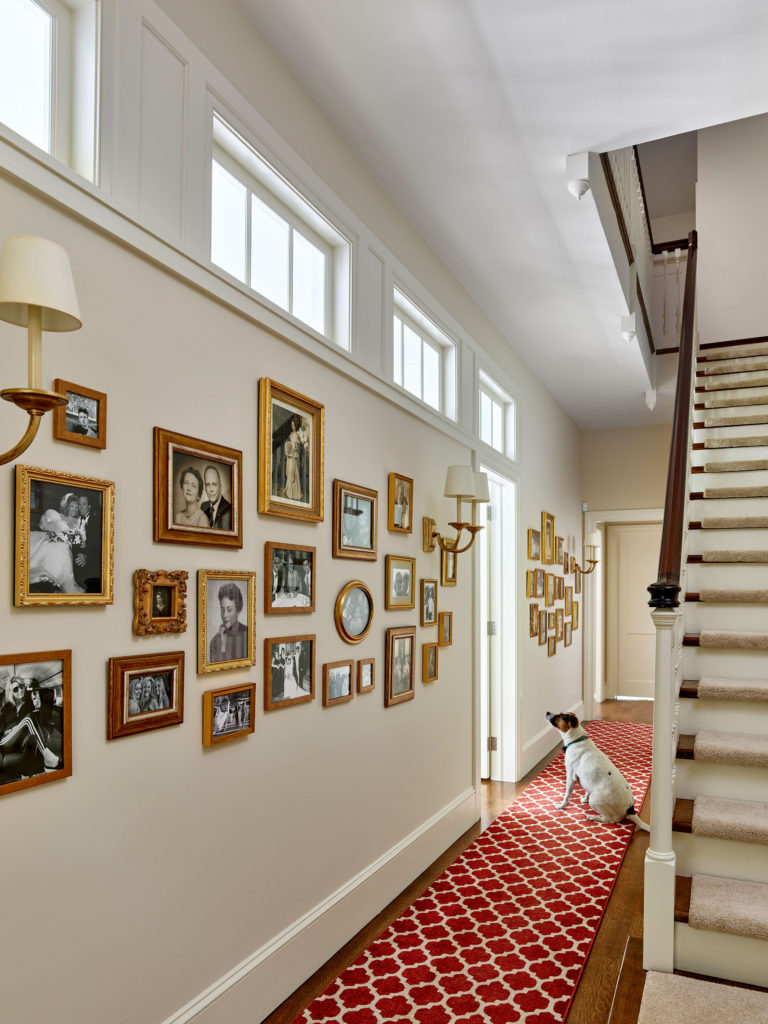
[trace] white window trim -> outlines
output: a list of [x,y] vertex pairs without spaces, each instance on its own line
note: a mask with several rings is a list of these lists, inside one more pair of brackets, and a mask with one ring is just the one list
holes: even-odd
[[[397,316],[415,332],[422,339],[422,345],[427,345],[438,352],[440,364],[440,408],[436,409],[420,396],[424,394],[423,377],[423,355],[421,362],[421,395],[415,395],[402,385],[396,383],[395,386],[428,408],[454,422],[457,418],[457,395],[456,382],[459,353],[459,344],[444,328],[407,294],[399,282],[395,281],[393,285],[393,317]],[[392,319],[392,331],[395,323]]]
[[[479,367],[477,373],[477,386],[476,391],[478,396],[476,424],[476,433],[481,442],[492,450],[512,461],[516,461],[516,451],[517,431],[516,427],[517,405],[515,398],[505,392],[495,380],[483,369]],[[496,448],[481,437],[481,404],[479,398],[480,394],[484,394],[502,408],[502,426],[503,436],[501,449]]]

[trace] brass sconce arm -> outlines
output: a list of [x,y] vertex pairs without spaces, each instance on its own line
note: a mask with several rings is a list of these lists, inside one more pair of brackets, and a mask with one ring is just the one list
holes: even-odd
[[0,455],[0,466],[13,461],[29,447],[37,434],[42,417],[57,406],[66,404],[68,398],[57,393],[38,389],[29,388],[27,389],[6,389],[0,392],[0,397],[11,402],[28,413],[29,419],[26,431],[19,442],[6,452]]

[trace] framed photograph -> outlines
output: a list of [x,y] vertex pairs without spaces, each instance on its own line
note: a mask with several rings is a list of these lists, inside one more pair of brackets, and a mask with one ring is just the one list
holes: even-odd
[[413,517],[413,479],[394,472],[389,474],[388,481],[388,528],[389,532],[411,533]]
[[547,644],[547,612],[543,610],[539,612],[539,629],[538,633],[539,639],[539,646]]
[[350,660],[323,664],[323,691],[322,704],[326,707],[347,702],[353,700],[353,672],[354,662]]
[[264,614],[289,614],[310,613],[315,611],[316,577],[315,569],[316,557],[316,548],[311,546],[265,542],[264,587]]
[[551,573],[546,573],[546,582],[545,603],[548,607],[554,604],[555,598],[555,576]]
[[560,576],[555,576],[555,596],[556,600],[563,600],[564,596],[564,591],[565,587],[564,582],[564,578]]
[[573,587],[565,587],[565,615],[568,616],[572,615],[573,599]]
[[548,631],[551,632],[556,629],[556,612],[548,612]]
[[574,594],[580,594],[582,590],[582,573],[580,569],[576,567],[574,575]]
[[420,610],[421,616],[420,623],[422,627],[426,627],[435,625],[437,621],[437,579],[422,579],[420,582]]
[[452,645],[452,612],[440,612],[438,618],[439,618],[438,629],[438,644],[442,647]]
[[457,582],[457,556],[454,551],[441,549],[440,555],[441,573],[441,585],[445,587],[456,586]]
[[154,541],[242,548],[242,452],[237,450],[156,427],[154,431]]
[[556,653],[556,643],[557,645],[556,637],[553,635],[549,636],[547,644],[547,653],[548,657],[554,656]]
[[139,569],[134,572],[134,614],[133,630],[136,635],[160,634],[172,632],[181,633],[186,631],[186,597],[188,572],[181,570],[172,571]]
[[385,606],[386,610],[411,609],[415,608],[415,558],[387,555],[385,562]]
[[422,645],[422,682],[427,683],[437,680],[438,668],[438,644],[434,642],[428,643]]
[[14,602],[16,606],[49,605],[86,605],[109,604],[113,603],[113,564],[114,484],[108,481],[25,466],[16,466],[16,502]]
[[358,694],[372,691],[375,687],[375,659],[371,658],[357,661],[357,690]]
[[541,536],[540,531],[529,528],[527,532],[527,554],[529,559],[538,561],[540,558],[540,542]]
[[323,521],[324,514],[324,406],[268,378],[261,378],[259,384],[259,456],[258,511],[264,514],[315,522]]
[[199,569],[198,574],[198,645],[197,670],[199,674],[253,666],[256,659],[255,600],[256,572],[244,571]]
[[568,622],[564,622],[564,632],[563,643],[565,647],[571,646],[572,642],[572,624],[569,620]]
[[99,449],[106,449],[107,395],[90,388],[57,378],[54,382],[54,391],[67,397],[67,404],[56,407],[53,412],[53,435],[55,439]]
[[537,637],[539,629],[539,605],[535,603],[531,603],[529,610],[529,637]]
[[302,635],[264,639],[264,711],[270,711],[312,701],[315,695],[315,661],[316,635]]
[[333,500],[333,538],[332,551],[333,557],[366,560],[377,560],[377,519],[378,491],[334,479]]
[[414,699],[414,684],[415,638],[416,632],[415,627],[388,628],[386,634],[386,672],[385,703],[386,707]]
[[570,555],[570,573],[573,574],[576,570],[577,563],[574,555]]
[[562,560],[563,564],[564,573],[568,574],[569,571],[570,557],[567,551],[564,551]]
[[0,751],[2,755],[0,771],[0,795],[58,780],[72,775],[71,694],[71,649],[0,656]]
[[536,597],[545,598],[546,594],[546,574],[545,570],[541,569],[539,570],[535,570],[536,576],[535,595]]
[[203,696],[203,746],[212,746],[253,733],[255,729],[255,683],[235,685],[205,692]]
[[556,610],[556,635],[558,642],[563,642],[564,613],[562,607]]
[[536,597],[536,570],[530,570],[526,572],[526,597]]
[[176,651],[150,655],[141,655],[110,658],[108,665],[107,739],[110,740],[168,726],[180,724],[183,720],[184,668],[184,651]]
[[574,599],[573,604],[572,618],[573,628],[575,630],[579,628],[579,602]]
[[557,564],[562,564],[564,557],[564,541],[562,537],[555,536],[555,555],[554,562]]
[[366,584],[359,580],[353,580],[344,585],[337,596],[334,613],[335,625],[340,636],[346,643],[353,644],[360,643],[368,633],[372,624],[374,612],[374,604],[372,595]]
[[553,564],[555,560],[555,517],[547,512],[542,511],[541,538],[541,561],[546,564]]

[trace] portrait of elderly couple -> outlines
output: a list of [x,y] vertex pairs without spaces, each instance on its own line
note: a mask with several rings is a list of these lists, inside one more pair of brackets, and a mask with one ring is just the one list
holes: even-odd
[[30,594],[69,594],[99,593],[102,589],[102,495],[100,490],[83,487],[71,488],[67,485],[34,479],[31,484],[28,552],[28,590]]
[[174,452],[173,525],[188,528],[200,528],[231,531],[233,519],[231,497],[232,491],[232,471],[230,467],[221,463],[193,458],[183,452]]
[[67,741],[64,708],[65,699],[62,660],[10,664],[6,662],[0,670],[0,787],[22,785],[38,776],[49,775],[63,767],[65,745]]

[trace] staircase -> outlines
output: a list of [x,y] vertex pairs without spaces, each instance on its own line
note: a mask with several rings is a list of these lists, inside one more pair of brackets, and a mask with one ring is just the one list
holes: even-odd
[[674,754],[672,832],[674,903],[673,968],[768,988],[768,341],[738,346],[705,346],[696,360],[691,460],[687,516],[687,553],[683,558],[681,605],[674,645],[679,690]]

